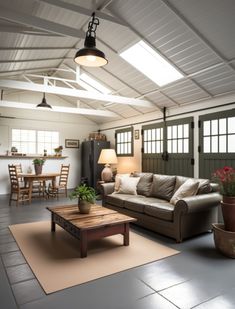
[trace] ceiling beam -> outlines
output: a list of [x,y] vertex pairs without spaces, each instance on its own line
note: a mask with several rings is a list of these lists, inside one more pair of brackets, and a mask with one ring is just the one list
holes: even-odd
[[149,101],[132,98],[125,97],[114,95],[107,95],[95,92],[91,92],[83,90],[71,89],[63,87],[54,86],[38,84],[13,80],[0,80],[0,87],[6,88],[26,90],[32,91],[49,93],[75,97],[79,97],[85,99],[92,99],[97,101],[112,102],[126,105],[130,105],[148,107],[156,107],[154,104],[149,102]]
[[0,60],[0,63],[21,63],[30,62],[47,61],[54,61],[64,59],[74,59],[71,57],[55,57],[53,58],[36,59],[26,59],[20,60],[22,59],[14,60]]
[[66,36],[78,38],[84,38],[85,36],[85,32],[81,30],[62,25],[62,24],[55,23],[51,21],[34,16],[28,15],[22,12],[18,12],[11,9],[6,8],[0,5],[0,18],[11,21],[26,25],[49,32],[64,36]]
[[18,46],[12,47],[14,46],[10,47],[1,47],[0,45],[0,50],[6,51],[11,50],[23,51],[26,50],[24,51],[39,50],[77,50],[77,48],[73,47],[58,47],[54,46],[46,47],[16,47]]
[[0,26],[1,32],[14,33],[18,33],[31,35],[46,36],[58,36],[58,34],[54,34],[46,32],[41,30],[37,30],[31,27],[16,25],[3,25],[1,24]]
[[[52,110],[46,109],[46,111],[51,112],[56,112],[67,113],[85,115],[103,117],[112,117],[117,118],[117,114],[114,113],[109,111],[103,110],[91,109],[85,108],[81,108],[58,106],[52,106]],[[9,101],[4,100],[0,101],[0,107],[12,108],[23,109],[39,110],[39,108],[36,108],[36,104],[34,104],[19,102]]]
[[110,21],[123,26],[127,26],[127,24],[116,17],[114,17],[110,15],[104,13],[99,10],[91,10],[71,3],[67,3],[63,1],[59,0],[40,0],[40,2],[43,2],[48,3],[54,6],[60,7],[60,8],[75,12],[81,14],[88,16],[91,16],[94,11],[96,15],[96,16],[100,18],[101,19]]

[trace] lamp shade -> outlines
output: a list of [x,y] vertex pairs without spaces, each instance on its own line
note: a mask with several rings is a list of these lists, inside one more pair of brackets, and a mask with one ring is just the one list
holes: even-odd
[[98,160],[98,164],[116,164],[118,163],[116,153],[114,149],[102,149]]
[[40,108],[46,108],[49,109],[47,108],[52,109],[51,105],[49,105],[46,101],[45,94],[44,92],[42,102],[35,107]]

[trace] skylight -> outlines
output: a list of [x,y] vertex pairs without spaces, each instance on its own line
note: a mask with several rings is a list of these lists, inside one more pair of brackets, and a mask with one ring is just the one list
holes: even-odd
[[80,80],[84,82],[84,84],[82,85],[85,89],[93,91],[97,91],[104,94],[108,94],[112,91],[100,83],[96,80],[92,78],[88,75],[86,73],[82,73],[79,77]]
[[159,54],[145,43],[143,41],[139,41],[139,42],[129,48],[119,55],[128,62],[154,82],[159,86],[163,86],[182,78],[184,76],[178,71]]

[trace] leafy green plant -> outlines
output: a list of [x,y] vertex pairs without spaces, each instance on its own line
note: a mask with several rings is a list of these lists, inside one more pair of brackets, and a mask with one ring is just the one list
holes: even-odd
[[83,184],[76,187],[73,192],[71,192],[69,196],[71,200],[72,199],[79,198],[80,200],[89,202],[90,203],[95,203],[96,195],[96,193],[93,187],[85,186],[87,185]]
[[45,163],[45,159],[40,158],[36,158],[33,160],[33,164],[36,165],[43,165]]

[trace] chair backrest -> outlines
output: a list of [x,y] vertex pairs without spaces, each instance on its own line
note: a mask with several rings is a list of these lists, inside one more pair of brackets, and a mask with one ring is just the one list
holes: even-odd
[[9,174],[10,178],[11,185],[11,189],[18,190],[19,188],[19,181],[16,165],[8,165]]
[[21,164],[15,164],[16,170],[18,174],[21,173],[23,173],[22,166]]
[[62,163],[61,168],[60,177],[59,181],[59,185],[66,186],[67,186],[67,184],[69,172],[70,165],[63,165]]

